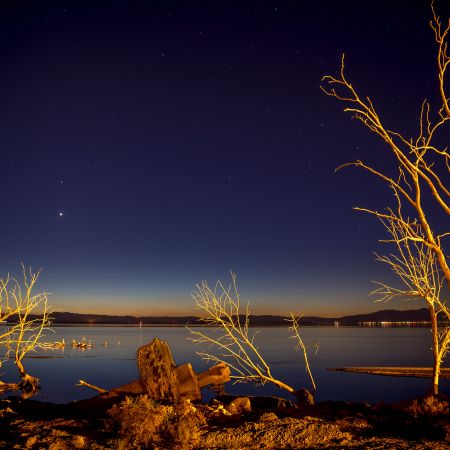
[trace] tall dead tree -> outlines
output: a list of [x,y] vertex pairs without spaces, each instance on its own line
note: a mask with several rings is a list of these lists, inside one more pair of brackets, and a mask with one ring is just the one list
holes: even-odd
[[[437,144],[436,135],[450,119],[450,109],[446,77],[450,58],[447,47],[450,28],[450,18],[444,26],[431,3],[432,19],[430,23],[436,41],[439,97],[439,106],[433,110],[429,101],[423,100],[418,119],[418,130],[416,138],[409,138],[399,132],[391,130],[377,112],[370,97],[361,97],[345,75],[344,55],[342,59],[340,74],[336,77],[328,75],[323,78],[322,90],[328,95],[346,104],[344,111],[349,113],[375,134],[383,140],[395,164],[395,171],[388,173],[360,160],[339,167],[352,166],[362,168],[387,184],[393,193],[396,206],[385,210],[374,210],[358,207],[354,209],[367,212],[382,220],[391,238],[383,240],[394,245],[396,253],[378,259],[388,263],[403,283],[401,289],[382,284],[375,292],[381,294],[381,299],[387,300],[394,297],[405,296],[422,298],[427,304],[431,323],[433,344],[433,393],[438,393],[439,373],[442,360],[448,349],[450,339],[448,329],[439,329],[439,318],[450,319],[449,310],[444,298],[450,290],[450,279],[449,256],[445,249],[446,239],[450,234],[448,229],[438,229],[435,217],[436,209],[450,217],[450,155],[447,148],[442,148]],[[441,289],[442,283],[446,283],[447,289]]]

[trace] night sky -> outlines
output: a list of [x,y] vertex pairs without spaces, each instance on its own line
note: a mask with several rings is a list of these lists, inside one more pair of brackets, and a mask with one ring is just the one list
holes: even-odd
[[[390,192],[377,180],[353,168],[335,173],[336,166],[360,158],[388,169],[392,163],[388,150],[378,138],[342,112],[343,105],[323,94],[319,88],[322,75],[338,73],[341,54],[346,52],[347,76],[363,95],[370,95],[387,126],[413,137],[418,128],[418,113],[423,97],[433,101],[437,95],[434,35],[428,25],[431,13],[428,1],[197,1],[12,1],[0,2],[0,179],[1,231],[0,274],[19,273],[20,263],[42,270],[39,288],[52,293],[51,302],[58,311],[154,315],[195,313],[190,294],[199,281],[229,280],[230,269],[237,273],[242,298],[251,302],[253,313],[287,313],[289,309],[309,314],[332,315],[371,311],[388,307],[400,309],[423,306],[417,303],[378,305],[368,296],[374,280],[390,280],[389,269],[374,261],[373,250],[381,251],[377,239],[384,237],[382,226],[374,218],[351,210],[356,205],[382,209],[390,203]],[[438,1],[437,9],[445,18],[447,12]]]

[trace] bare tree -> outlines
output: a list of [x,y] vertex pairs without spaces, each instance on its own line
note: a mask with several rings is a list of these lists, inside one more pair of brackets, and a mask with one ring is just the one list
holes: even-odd
[[[408,239],[403,223],[390,219],[380,219],[391,237],[383,241],[395,245],[395,253],[382,256],[377,255],[377,260],[389,265],[403,285],[399,288],[385,283],[377,283],[379,287],[372,292],[380,297],[378,301],[386,301],[400,297],[413,299],[417,298],[425,301],[429,311],[432,331],[434,368],[433,373],[433,392],[437,393],[438,389],[441,364],[449,349],[450,339],[450,326],[439,326],[438,319],[450,321],[450,310],[445,301],[442,290],[444,279],[434,251],[424,244],[424,240],[420,241]],[[416,228],[417,235],[423,235],[421,227],[416,223],[409,222],[409,226]]]
[[0,279],[0,321],[9,321],[0,333],[0,346],[4,351],[4,357],[1,363],[13,357],[21,379],[19,383],[9,383],[0,381],[0,393],[21,390],[23,397],[28,397],[36,393],[39,388],[39,380],[26,372],[23,362],[24,356],[40,347],[43,334],[50,324],[49,307],[46,293],[33,294],[33,290],[38,279],[39,273],[27,272],[23,265],[23,283],[8,275],[5,279]]
[[[217,353],[197,352],[203,359],[217,363],[224,362],[229,366],[232,372],[231,378],[238,382],[246,382],[251,381],[263,384],[271,383],[297,396],[297,391],[292,387],[274,377],[268,364],[255,343],[255,337],[258,332],[251,333],[249,325],[250,321],[250,311],[248,303],[243,309],[236,283],[236,276],[232,273],[232,284],[227,288],[218,280],[214,289],[210,288],[206,282],[202,282],[197,288],[192,295],[197,309],[201,310],[205,314],[201,319],[208,328],[206,333],[203,328],[198,329],[189,328],[190,333],[195,337],[189,339],[196,344],[205,344]],[[291,325],[290,329],[293,333],[293,338],[297,340],[299,348],[303,349],[308,373],[315,391],[316,387],[308,364],[306,348],[299,334],[299,319],[291,313],[290,321]]]
[[423,100],[418,119],[418,130],[416,138],[409,138],[399,132],[391,130],[376,111],[374,104],[369,97],[362,97],[346,77],[344,59],[342,55],[340,75],[336,77],[328,75],[323,78],[322,90],[328,95],[346,104],[345,110],[384,141],[393,159],[395,168],[391,174],[360,160],[346,164],[337,169],[347,166],[359,167],[376,176],[389,186],[395,199],[395,207],[384,210],[373,210],[359,207],[354,209],[367,212],[382,220],[391,236],[387,241],[395,245],[398,254],[378,258],[383,262],[388,263],[403,283],[403,288],[397,289],[384,285],[374,292],[381,294],[384,299],[407,295],[418,297],[426,301],[432,326],[433,346],[433,393],[438,392],[440,366],[449,344],[448,329],[439,331],[438,322],[440,315],[447,319],[449,310],[443,298],[445,292],[440,287],[443,281],[450,289],[450,267],[444,244],[450,232],[438,229],[435,213],[438,208],[446,215],[450,215],[450,188],[448,176],[450,172],[450,153],[436,143],[436,136],[450,118],[449,99],[446,94],[446,74],[450,59],[447,52],[448,36],[450,29],[450,19],[444,28],[432,2],[432,19],[430,23],[437,45],[438,86],[440,95],[439,106],[433,111],[429,101]]

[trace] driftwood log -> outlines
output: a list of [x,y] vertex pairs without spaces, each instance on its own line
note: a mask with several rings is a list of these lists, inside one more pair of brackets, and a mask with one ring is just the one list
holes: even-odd
[[82,380],[76,386],[84,386],[95,390],[103,394],[109,394],[116,395],[120,393],[131,394],[141,394],[145,393],[150,397],[157,400],[165,400],[173,402],[181,400],[201,401],[201,388],[209,385],[220,386],[230,380],[230,368],[224,363],[220,363],[197,375],[189,362],[177,367],[174,361],[168,344],[155,337],[152,342],[139,348],[137,352],[137,362],[140,375],[140,379],[112,389],[106,390]]
[[168,344],[155,337],[152,342],[138,349],[137,354],[137,362],[141,379],[140,380],[145,391],[150,397],[162,400],[177,401],[182,399],[197,400],[201,400],[201,388],[208,385],[220,385],[230,380],[230,368],[224,363],[220,363],[197,375],[189,362],[177,367],[174,361]]
[[152,342],[139,348],[137,352],[137,360],[141,381],[148,395],[153,398],[169,400],[174,401],[178,399],[178,384],[176,372],[176,367],[169,346],[164,342],[155,337]]
[[[328,368],[329,371],[337,371],[359,373],[388,376],[402,376],[407,377],[430,378],[432,377],[432,367],[343,367],[341,368]],[[440,373],[440,378],[450,378],[450,368],[441,368]]]

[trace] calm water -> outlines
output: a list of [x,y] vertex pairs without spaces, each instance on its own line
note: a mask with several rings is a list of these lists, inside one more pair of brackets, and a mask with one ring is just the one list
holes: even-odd
[[[387,377],[326,371],[327,367],[362,366],[430,366],[432,358],[430,347],[430,330],[421,328],[405,328],[303,327],[301,331],[305,343],[310,349],[310,364],[318,387],[317,400],[371,401],[395,401],[423,394],[429,386],[429,380],[399,377]],[[64,350],[48,350],[33,354],[49,358],[27,358],[24,362],[28,372],[40,378],[42,389],[37,399],[55,402],[64,402],[91,397],[95,391],[75,386],[80,378],[106,389],[124,384],[138,377],[135,355],[138,348],[157,337],[167,342],[171,347],[176,364],[191,362],[197,372],[204,370],[209,366],[199,359],[195,352],[202,349],[188,341],[189,332],[183,327],[146,327],[88,326],[83,327],[54,327],[55,333],[47,335],[45,341],[59,341],[64,338],[67,344],[73,339],[81,340],[82,336],[96,344],[94,349],[84,351],[68,347]],[[294,350],[295,342],[289,339],[289,333],[286,327],[261,328],[256,340],[259,349],[270,364],[274,376],[296,388],[309,387],[309,382],[300,352]],[[225,389],[230,393],[286,396],[285,392],[269,385],[260,387],[249,384],[230,385]],[[10,380],[17,375],[6,363],[3,367],[3,380]],[[442,380],[443,392],[450,393],[450,380]],[[315,354],[315,345],[319,348]]]

